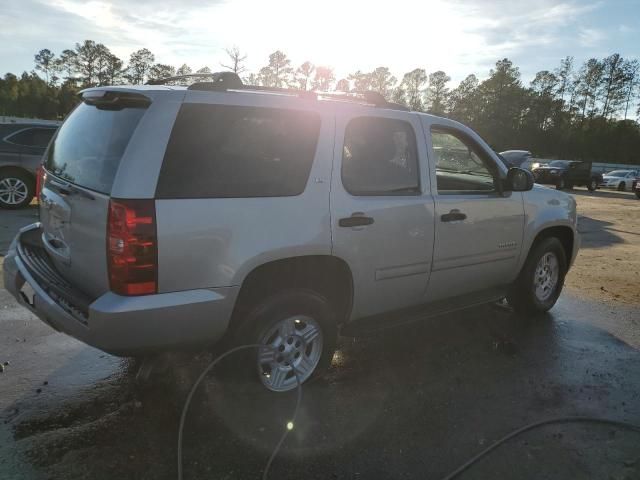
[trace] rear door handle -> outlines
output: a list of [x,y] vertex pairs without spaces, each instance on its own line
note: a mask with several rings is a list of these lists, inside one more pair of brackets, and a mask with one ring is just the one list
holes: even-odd
[[354,227],[370,225],[374,223],[374,219],[370,217],[366,216],[361,212],[355,212],[349,217],[339,219],[339,227]]
[[459,211],[461,210],[456,209],[452,209],[449,213],[441,215],[441,218],[440,216],[442,222],[446,222],[461,221],[466,219],[467,218],[466,214],[465,214]]

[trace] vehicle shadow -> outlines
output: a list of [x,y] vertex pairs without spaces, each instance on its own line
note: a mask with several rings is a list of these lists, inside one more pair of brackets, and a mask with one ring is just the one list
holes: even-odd
[[624,243],[625,241],[622,237],[614,233],[615,229],[613,229],[614,223],[596,219],[582,215],[578,215],[578,230],[581,240],[580,248],[605,248],[615,244]]
[[[590,310],[582,301],[578,307],[567,305],[537,319],[525,319],[504,308],[484,306],[391,329],[372,335],[341,339],[329,372],[302,387],[302,406],[283,451],[278,455],[269,478],[396,478],[400,470],[406,478],[439,478],[491,442],[524,423],[560,415],[608,414],[615,405],[617,415],[639,422],[640,412],[631,407],[640,387],[640,353],[603,330],[572,319]],[[151,388],[139,391],[129,375],[112,381],[111,389],[85,403],[80,399],[61,411],[50,411],[40,420],[23,418],[13,427],[20,441],[30,440],[26,456],[53,478],[175,478],[177,426],[187,388],[212,358],[205,353],[181,365]],[[206,378],[193,400],[184,430],[185,478],[257,478],[294,411],[296,393],[274,394],[242,375],[224,377],[214,373]],[[602,476],[577,453],[585,443],[602,444],[605,455],[631,455],[637,451],[637,438],[596,434],[559,441],[556,430],[552,429],[538,443],[516,442],[508,448],[514,461],[489,462],[484,477],[539,478],[540,465],[553,464],[555,478],[574,478],[588,470],[592,479]],[[602,462],[607,474],[616,475],[624,469],[623,463]],[[230,358],[232,364],[240,373],[239,361]]]

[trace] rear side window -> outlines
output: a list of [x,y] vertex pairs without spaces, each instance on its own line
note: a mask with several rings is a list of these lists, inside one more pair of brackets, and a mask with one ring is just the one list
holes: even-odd
[[342,179],[345,189],[354,196],[417,195],[420,191],[416,139],[412,126],[406,121],[377,117],[359,117],[350,121],[346,128],[343,148],[342,171]]
[[33,147],[45,148],[55,133],[55,129],[49,128],[27,128],[29,129],[22,130],[8,137],[7,140],[12,143],[24,146]]
[[109,194],[123,154],[135,129],[146,110],[146,106],[133,106],[121,108],[103,108],[85,103],[81,103],[63,124],[50,147],[45,162],[45,168],[52,174],[70,182],[100,192]]
[[184,104],[177,117],[166,152],[157,188],[157,198],[208,198],[294,196],[302,193],[306,185],[314,158],[320,129],[320,116],[313,112],[268,108],[202,104]]

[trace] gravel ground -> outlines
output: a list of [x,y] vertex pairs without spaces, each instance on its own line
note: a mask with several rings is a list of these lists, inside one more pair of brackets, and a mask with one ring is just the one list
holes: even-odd
[[640,305],[640,200],[631,193],[598,190],[593,194],[586,190],[574,189],[574,194],[578,205],[579,223],[582,245],[575,263],[566,280],[566,286],[573,292],[586,298],[597,299],[616,304]]

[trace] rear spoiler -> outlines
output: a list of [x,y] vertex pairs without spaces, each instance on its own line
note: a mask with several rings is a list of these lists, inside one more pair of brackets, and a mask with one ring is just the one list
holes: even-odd
[[90,90],[79,93],[80,99],[86,104],[94,106],[100,109],[109,110],[120,110],[124,108],[147,108],[151,103],[151,99],[148,97],[139,93],[114,90]]

